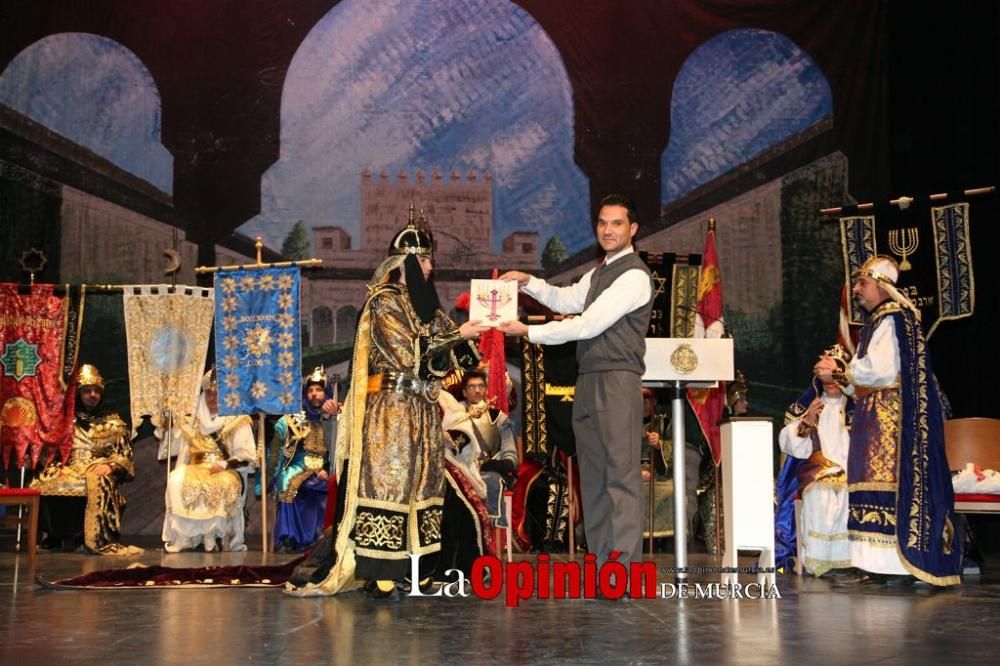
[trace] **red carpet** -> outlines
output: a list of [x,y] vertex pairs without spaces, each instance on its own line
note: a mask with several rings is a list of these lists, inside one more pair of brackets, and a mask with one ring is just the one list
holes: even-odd
[[79,589],[148,589],[226,587],[279,587],[284,585],[294,568],[305,558],[301,557],[282,565],[254,566],[237,565],[190,568],[176,568],[155,566],[102,570],[76,577],[48,582],[39,576],[35,579],[45,588],[62,590]]

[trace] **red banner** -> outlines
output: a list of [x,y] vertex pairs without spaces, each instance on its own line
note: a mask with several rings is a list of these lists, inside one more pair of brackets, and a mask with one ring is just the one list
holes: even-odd
[[[508,379],[504,346],[504,336],[498,329],[494,328],[481,334],[478,343],[478,348],[482,357],[482,361],[488,368],[489,375],[488,379],[487,398],[491,405],[507,414],[510,410],[508,398],[509,394]],[[492,279],[497,279],[499,274],[498,269],[493,269]]]
[[70,299],[54,295],[54,285],[34,285],[27,294],[21,294],[17,284],[0,284],[0,441],[4,463],[8,463],[12,452],[16,454],[17,466],[24,467],[27,452],[32,466],[36,466],[44,449],[48,460],[58,451],[64,461],[72,445],[75,398],[75,372],[78,335],[83,313],[82,295],[77,306]]
[[[720,337],[724,334],[722,300],[722,279],[716,251],[714,219],[709,224],[704,253],[698,294],[696,332],[695,337]],[[719,387],[712,389],[688,389],[688,401],[697,419],[710,448],[714,463],[718,465],[721,460],[721,442],[719,422],[722,417],[726,398],[725,384],[719,381]]]

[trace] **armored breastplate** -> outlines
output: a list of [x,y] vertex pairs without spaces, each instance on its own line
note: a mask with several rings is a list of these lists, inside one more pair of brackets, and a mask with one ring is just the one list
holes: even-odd
[[477,436],[481,451],[480,461],[484,462],[494,457],[500,450],[502,441],[499,428],[489,409],[475,405],[470,408],[468,413],[470,422]]
[[86,463],[91,460],[106,457],[110,454],[113,446],[125,436],[126,428],[125,424],[118,415],[113,413],[94,420],[77,418],[74,430],[74,438],[68,463]]
[[323,467],[327,450],[325,432],[322,421],[312,421],[307,418],[301,413],[287,419],[289,429],[286,437],[285,456],[289,460],[294,454],[296,449],[301,445],[306,454],[306,466],[312,468],[319,468]]

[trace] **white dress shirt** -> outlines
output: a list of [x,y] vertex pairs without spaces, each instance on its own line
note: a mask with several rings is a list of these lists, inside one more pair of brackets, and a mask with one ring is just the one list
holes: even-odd
[[[590,288],[591,278],[595,269],[591,269],[575,283],[567,287],[555,287],[536,277],[531,277],[528,283],[521,290],[555,312],[563,314],[580,314],[574,318],[528,326],[528,338],[530,342],[551,345],[561,344],[569,341],[591,339],[601,334],[624,316],[648,303],[652,294],[650,277],[641,269],[631,269],[622,274],[584,310],[584,305]],[[629,246],[618,253],[605,259],[605,266],[633,252],[633,247]]]

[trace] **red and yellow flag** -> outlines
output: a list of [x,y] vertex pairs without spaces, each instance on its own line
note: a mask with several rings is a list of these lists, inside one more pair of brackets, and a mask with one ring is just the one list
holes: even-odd
[[[722,302],[722,279],[716,249],[714,219],[710,219],[703,256],[696,311],[695,337],[722,337],[724,330]],[[712,389],[689,389],[687,398],[711,450],[714,463],[718,465],[721,460],[721,446],[719,422],[722,417],[726,398],[725,384],[719,381],[719,386]]]

